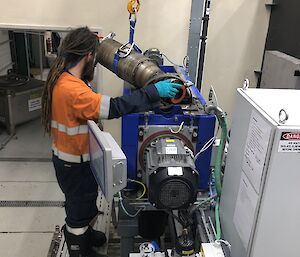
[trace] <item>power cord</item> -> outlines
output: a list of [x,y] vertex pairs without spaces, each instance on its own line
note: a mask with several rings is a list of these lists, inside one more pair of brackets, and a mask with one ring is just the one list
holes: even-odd
[[142,210],[143,209],[139,209],[136,213],[132,214],[127,211],[124,205],[123,200],[121,193],[121,192],[118,193],[119,197],[120,205],[122,209],[126,215],[132,218],[135,218]]
[[177,134],[183,129],[184,121],[182,121],[178,129],[179,130],[174,131],[171,127],[170,130],[173,134]]

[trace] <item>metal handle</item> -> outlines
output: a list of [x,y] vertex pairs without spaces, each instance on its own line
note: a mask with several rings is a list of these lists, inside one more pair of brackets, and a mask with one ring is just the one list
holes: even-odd
[[[125,58],[130,55],[135,45],[135,43],[132,43],[131,46],[129,42],[125,44],[124,44],[118,49],[118,53],[120,58]],[[130,46],[129,48],[127,47]]]
[[114,164],[113,163],[113,168],[114,168],[119,165],[123,165],[123,161],[120,161],[118,162]]

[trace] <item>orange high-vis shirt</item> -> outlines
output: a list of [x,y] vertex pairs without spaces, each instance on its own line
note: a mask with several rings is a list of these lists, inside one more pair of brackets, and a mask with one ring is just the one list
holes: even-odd
[[65,71],[60,77],[54,87],[52,97],[52,111],[51,115],[52,119],[51,123],[52,145],[53,153],[60,159],[69,162],[73,162],[77,163],[89,161],[89,144],[87,120],[92,120],[97,121],[100,119],[107,119],[109,111],[110,98],[111,97],[95,93],[80,79],[75,77]]

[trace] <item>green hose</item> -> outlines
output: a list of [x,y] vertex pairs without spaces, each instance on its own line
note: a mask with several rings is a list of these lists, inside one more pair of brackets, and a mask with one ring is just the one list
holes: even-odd
[[216,229],[216,240],[220,240],[221,238],[221,228],[220,223],[219,208],[219,198],[217,198],[216,201],[215,209],[215,213]]
[[215,221],[216,229],[216,240],[220,240],[221,238],[221,227],[220,223],[219,206],[220,199],[222,188],[222,184],[221,171],[222,167],[223,155],[228,134],[228,130],[226,118],[226,113],[223,112],[220,108],[216,106],[210,105],[211,106],[206,106],[206,112],[209,113],[213,113],[215,114],[217,118],[222,131],[221,133],[220,144],[217,151],[214,169],[213,173],[215,181],[216,190],[217,192],[217,196],[215,208],[215,217],[216,223]]
[[222,189],[221,169],[222,169],[223,154],[228,134],[228,129],[227,127],[226,116],[224,112],[216,114],[217,118],[222,130],[221,135],[220,144],[218,148],[216,159],[215,161],[214,174],[216,189],[218,197],[216,200],[215,211],[216,231],[216,240],[220,240],[221,238],[221,227],[220,223],[219,206],[220,197]]
[[220,142],[220,144],[218,148],[216,157],[214,170],[215,180],[217,195],[220,196],[221,194],[222,187],[221,178],[221,174],[222,164],[223,154],[227,138],[227,126],[226,117],[224,113],[222,113],[217,115],[218,120],[222,130]]

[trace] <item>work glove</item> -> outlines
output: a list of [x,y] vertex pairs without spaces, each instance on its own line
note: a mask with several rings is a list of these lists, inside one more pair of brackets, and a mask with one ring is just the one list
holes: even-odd
[[160,97],[163,98],[174,98],[179,91],[178,88],[180,88],[182,85],[174,83],[173,83],[169,80],[163,80],[165,81],[160,81],[154,84],[154,85],[156,88]]

